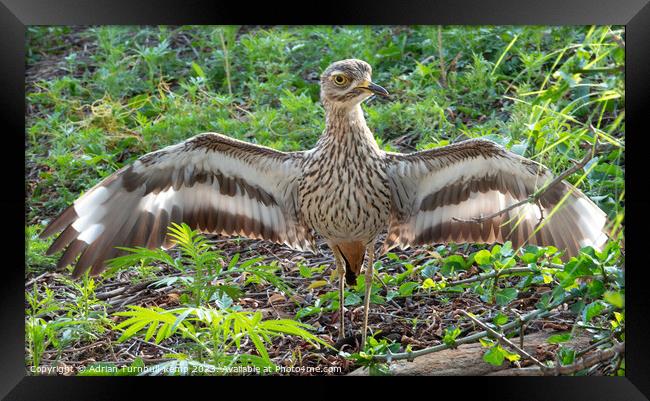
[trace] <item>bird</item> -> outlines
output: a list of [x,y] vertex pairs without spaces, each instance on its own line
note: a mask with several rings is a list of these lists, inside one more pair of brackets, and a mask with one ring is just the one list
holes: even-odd
[[563,251],[563,257],[576,256],[584,245],[599,249],[606,241],[606,214],[580,190],[564,180],[546,188],[533,202],[524,202],[554,180],[551,170],[539,163],[520,156],[487,139],[476,138],[413,153],[382,151],[366,122],[361,104],[370,97],[391,98],[387,90],[372,81],[372,66],[355,58],[332,62],[320,76],[320,99],[325,112],[325,126],[314,148],[305,151],[283,152],[216,133],[200,133],[180,143],[143,155],[89,189],[47,225],[39,237],[46,238],[60,232],[47,251],[48,256],[64,250],[57,264],[58,270],[75,263],[72,275],[76,278],[87,272],[94,277],[106,269],[106,261],[125,252],[115,247],[170,248],[175,245],[166,228],[172,223],[184,223],[201,232],[263,240],[285,245],[296,250],[317,252],[316,238],[322,238],[332,252],[338,279],[339,303],[339,340],[345,336],[344,311],[344,285],[355,284],[365,262],[365,295],[361,347],[366,343],[370,294],[376,248],[385,233],[381,252],[427,244],[512,242],[514,248],[525,244],[552,245]]

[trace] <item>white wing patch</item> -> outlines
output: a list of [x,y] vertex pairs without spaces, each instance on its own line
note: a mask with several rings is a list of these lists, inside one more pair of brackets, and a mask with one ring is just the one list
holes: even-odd
[[[483,140],[471,140],[444,147],[407,155],[390,154],[388,171],[395,208],[392,215],[384,250],[396,245],[405,247],[413,244],[455,242],[504,242],[511,239],[516,247],[527,243],[556,246],[571,256],[576,255],[580,247],[589,245],[599,249],[608,237],[603,231],[607,216],[589,199],[568,183],[562,182],[545,192],[536,204],[527,203],[490,218],[485,218],[523,200],[548,183],[553,178],[544,167],[514,154],[491,142]],[[482,218],[483,222],[478,224],[473,220]]]
[[92,275],[103,271],[105,260],[117,254],[115,247],[145,246],[151,248],[167,244],[165,237],[170,222],[185,222],[195,229],[227,235],[238,235],[283,243],[298,249],[313,249],[313,238],[310,231],[301,224],[295,205],[301,157],[299,153],[287,154],[214,134],[202,134],[181,143],[144,156],[130,166],[124,168],[105,179],[77,200],[45,229],[41,236],[46,237],[58,231],[64,230],[48,250],[48,254],[66,249],[57,266],[61,267],[72,262],[80,255],[74,273],[76,277],[92,266]]

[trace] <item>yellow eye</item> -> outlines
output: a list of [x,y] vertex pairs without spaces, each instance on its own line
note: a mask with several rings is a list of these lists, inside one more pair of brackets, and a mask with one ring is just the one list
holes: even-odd
[[342,75],[338,74],[340,75],[335,75],[333,78],[333,80],[335,84],[341,86],[347,83],[348,82],[348,78],[346,76]]

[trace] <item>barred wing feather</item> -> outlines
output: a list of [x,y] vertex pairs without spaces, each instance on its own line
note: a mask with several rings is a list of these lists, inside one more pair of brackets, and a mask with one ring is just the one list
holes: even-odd
[[565,181],[551,187],[542,195],[537,204],[526,203],[507,212],[481,222],[471,220],[489,216],[528,197],[552,179],[551,174],[542,165],[514,154],[491,141],[476,139],[430,150],[403,155],[387,153],[387,168],[393,203],[387,238],[384,244],[384,251],[396,246],[405,247],[430,243],[487,243],[511,241],[516,248],[524,244],[551,245],[565,251],[565,257],[575,256],[581,247],[590,245],[598,249],[608,238],[603,231],[606,215],[584,194]]
[[115,246],[169,247],[173,245],[167,235],[167,227],[173,222],[186,222],[190,227],[209,233],[269,240],[301,250],[313,248],[313,235],[301,222],[297,212],[296,197],[302,152],[285,153],[211,133],[198,135],[183,142],[146,155],[111,175],[81,196],[47,227],[40,236],[47,237],[59,231],[63,231],[49,248],[48,255],[66,249],[58,264],[59,269],[73,262],[79,254],[73,274],[76,278],[91,268],[92,275],[100,274],[105,267],[105,261],[121,253]]

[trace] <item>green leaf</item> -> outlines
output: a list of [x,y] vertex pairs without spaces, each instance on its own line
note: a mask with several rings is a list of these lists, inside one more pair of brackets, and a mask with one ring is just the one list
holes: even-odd
[[479,251],[474,255],[474,260],[480,265],[486,265],[490,263],[492,258],[492,257],[491,253],[487,250],[484,249]]
[[571,348],[562,346],[559,350],[558,352],[558,356],[561,364],[566,366],[571,364],[575,361],[576,351]]
[[229,270],[233,269],[236,265],[240,257],[240,255],[241,254],[237,253],[231,258],[231,260],[228,266],[227,270]]
[[451,255],[444,259],[443,265],[440,271],[445,276],[452,274],[457,270],[462,270],[466,269],[466,262],[464,258],[460,255]]
[[581,300],[579,300],[570,306],[570,308],[571,312],[577,315],[581,314],[585,306],[585,302]]
[[502,348],[498,346],[494,346],[494,347],[489,349],[483,356],[483,360],[488,363],[494,366],[501,366],[504,361],[505,357]]
[[496,292],[496,303],[500,306],[504,306],[516,299],[518,294],[518,290],[513,288],[506,288]]
[[329,283],[325,280],[315,280],[317,281],[313,281],[307,288],[308,289],[314,289],[322,287],[328,284]]
[[299,265],[299,272],[302,278],[311,278],[313,274],[313,273],[310,267],[309,266]]
[[413,291],[419,286],[419,283],[415,282],[407,282],[405,283],[404,283],[400,286],[398,291],[400,296],[408,296],[412,295]]
[[443,338],[443,342],[447,345],[451,347],[455,346],[455,339],[459,336],[461,332],[460,328],[458,328],[454,326],[450,326],[445,329],[445,332]]
[[362,300],[360,296],[354,293],[346,293],[344,304],[345,306],[349,306],[360,305]]
[[155,339],[155,343],[158,344],[170,336],[171,326],[172,325],[168,323],[164,323],[160,328],[157,333]]
[[594,265],[593,261],[586,255],[582,255],[578,260],[572,260],[566,264],[564,268],[564,272],[568,273],[571,277],[575,278],[584,276],[588,276],[592,274],[592,270],[591,269]]
[[521,359],[521,357],[520,355],[516,353],[512,353],[502,348],[502,352],[505,358],[507,359],[511,362],[517,361]]
[[562,333],[553,335],[547,338],[547,342],[550,344],[557,344],[565,342],[570,340],[572,337],[570,332],[565,332],[567,333]]
[[390,370],[388,364],[380,363],[374,363],[368,367],[370,376],[389,376],[390,374]]
[[241,263],[239,267],[240,269],[245,270],[247,269],[256,263],[263,261],[265,259],[262,257],[259,257],[255,258],[249,259]]
[[529,264],[530,263],[534,263],[537,261],[538,257],[536,254],[528,252],[526,252],[521,256],[521,260],[525,263]]
[[584,322],[588,322],[594,317],[600,314],[605,308],[601,301],[596,301],[591,303],[586,306],[583,312],[583,318]]
[[216,289],[226,295],[230,298],[234,300],[238,299],[242,296],[244,292],[238,287],[230,285],[217,285]]
[[433,278],[435,275],[439,270],[439,266],[435,265],[431,262],[427,262],[427,263],[424,267],[421,272],[421,275],[426,278]]
[[614,312],[614,315],[616,320],[619,324],[623,322],[624,320],[624,313]]
[[504,243],[500,250],[500,254],[504,257],[510,257],[513,253],[512,245],[511,241],[506,241],[505,245]]
[[202,78],[206,78],[206,76],[203,70],[199,65],[194,62],[192,62],[191,66],[194,71],[196,74],[198,76]]
[[151,324],[147,330],[147,331],[144,338],[145,341],[149,341],[153,336],[156,331],[157,327],[158,329],[159,324],[158,322],[154,322],[156,323]]
[[493,318],[493,323],[496,325],[500,326],[505,324],[507,323],[509,319],[508,316],[500,312]]
[[588,285],[588,293],[589,297],[594,298],[599,298],[605,291],[605,287],[602,281],[600,280],[592,280]]
[[621,292],[607,291],[604,295],[603,299],[608,303],[611,305],[615,306],[617,308],[623,308],[624,304],[624,298]]
[[549,256],[556,254],[558,252],[558,248],[557,248],[553,246],[547,246],[546,249],[545,253],[548,257]]
[[428,279],[425,279],[422,285],[423,290],[424,289],[435,288],[436,286],[436,285],[435,281],[430,278],[426,278]]

